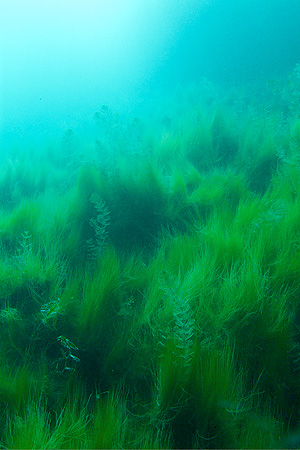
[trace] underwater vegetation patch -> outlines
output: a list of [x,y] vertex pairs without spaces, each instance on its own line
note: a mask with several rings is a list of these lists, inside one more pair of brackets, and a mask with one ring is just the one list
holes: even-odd
[[300,372],[300,127],[296,109],[299,80],[299,66],[284,85],[274,85],[270,92],[270,108],[261,109],[259,96],[251,108],[214,93],[210,102],[183,90],[173,103],[162,105],[157,117],[128,119],[128,123],[108,107],[103,107],[94,117],[98,133],[93,143],[78,139],[72,130],[67,131],[60,144],[49,144],[46,150],[15,149],[2,167],[0,177],[0,441],[2,448],[269,448],[292,447],[299,442]]

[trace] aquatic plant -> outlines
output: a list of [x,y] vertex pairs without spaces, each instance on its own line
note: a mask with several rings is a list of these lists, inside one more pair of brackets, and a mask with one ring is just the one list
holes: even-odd
[[90,219],[90,224],[94,232],[94,236],[87,240],[87,255],[88,259],[95,260],[103,250],[104,244],[108,234],[107,228],[110,222],[109,216],[110,214],[104,202],[96,193],[91,195],[90,199],[94,206],[97,212],[96,218],[92,217]]
[[33,398],[36,393],[41,393],[43,386],[42,380],[37,381],[35,375],[30,368],[28,364],[21,366],[17,369],[13,370],[5,365],[2,359],[2,365],[0,373],[1,384],[0,391],[0,400],[2,413],[11,414],[22,415],[29,401]]
[[110,237],[114,245],[118,248],[126,250],[132,249],[151,248],[163,227],[167,224],[166,211],[168,196],[161,170],[150,160],[138,160],[131,163],[128,161],[121,161],[118,175],[114,181],[112,188],[113,198],[104,198],[108,206],[111,216]]
[[88,448],[95,449],[93,448],[106,449],[119,448],[124,446],[127,429],[128,420],[125,406],[125,402],[118,391],[106,392],[106,394],[98,395],[99,398],[92,413],[92,422],[89,428]]
[[41,404],[37,404],[33,401],[28,405],[27,410],[23,416],[17,416],[11,419],[11,420],[7,426],[5,444],[8,448],[17,449],[21,448],[28,449],[49,448],[48,446],[50,439],[51,432],[50,431],[50,418],[49,414]]

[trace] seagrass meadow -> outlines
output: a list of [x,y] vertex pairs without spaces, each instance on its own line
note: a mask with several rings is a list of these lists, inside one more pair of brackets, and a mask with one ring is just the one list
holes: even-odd
[[96,132],[84,135],[69,129],[61,139],[40,146],[14,147],[2,159],[0,178],[0,447],[13,449],[64,448],[297,448],[300,443],[300,125],[299,113],[300,69],[298,65],[287,78],[252,90],[220,91],[206,82],[179,91],[132,117],[125,117],[104,104],[92,119]]

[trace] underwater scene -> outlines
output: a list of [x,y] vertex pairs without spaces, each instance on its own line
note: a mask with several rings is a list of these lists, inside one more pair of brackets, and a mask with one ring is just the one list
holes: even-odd
[[300,6],[297,1],[110,0],[69,1],[0,0],[1,47],[0,264],[0,448],[11,449],[107,449],[230,448],[234,449],[300,448],[300,37],[299,32]]

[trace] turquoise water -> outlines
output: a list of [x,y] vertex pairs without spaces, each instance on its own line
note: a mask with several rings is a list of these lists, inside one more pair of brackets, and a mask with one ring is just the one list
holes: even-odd
[[129,0],[45,1],[41,3],[33,0],[1,0],[1,140],[5,145],[22,141],[32,142],[58,138],[69,128],[82,130],[90,127],[94,113],[104,104],[121,113],[135,114],[145,108],[159,108],[160,98],[184,86],[197,83],[204,77],[221,88],[262,87],[260,83],[271,78],[287,75],[299,61],[299,5],[297,0],[231,1],[217,0],[157,0],[145,1]]
[[1,99],[0,236],[0,448],[293,448],[299,447],[300,367],[300,285],[300,63],[299,6],[298,1],[147,0],[0,0]]

